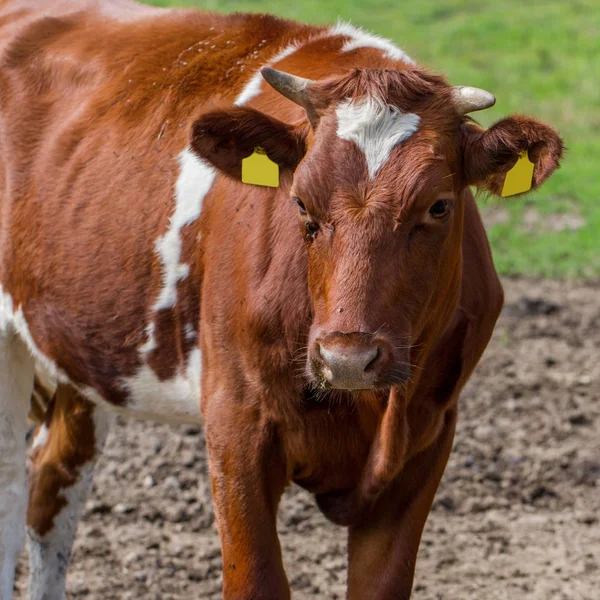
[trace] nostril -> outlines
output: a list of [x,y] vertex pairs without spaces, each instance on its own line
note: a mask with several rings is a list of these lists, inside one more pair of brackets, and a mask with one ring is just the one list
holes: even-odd
[[321,344],[317,344],[317,350],[318,354],[326,366],[331,366],[335,361],[335,354],[330,350],[329,350]]
[[325,362],[327,359],[327,352],[320,343],[317,343],[317,353]]
[[334,375],[335,355],[331,351],[327,350],[324,346],[317,342],[317,353],[320,357],[322,361],[322,375],[326,380],[330,382],[334,379]]
[[380,351],[379,347],[375,347],[375,348],[371,350],[368,354],[366,358],[366,364],[364,368],[364,372],[368,372],[373,369],[380,355]]

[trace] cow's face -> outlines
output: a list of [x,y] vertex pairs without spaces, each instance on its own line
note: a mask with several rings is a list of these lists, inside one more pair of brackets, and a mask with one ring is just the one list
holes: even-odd
[[[224,131],[235,131],[237,124],[249,120],[253,127],[239,126],[246,144],[241,154],[247,155],[255,145],[264,145],[271,159],[294,171],[290,196],[308,257],[308,283],[314,315],[309,335],[307,373],[320,387],[353,390],[385,388],[404,382],[410,376],[413,349],[427,342],[427,331],[440,327],[450,318],[460,291],[463,198],[467,185],[474,184],[499,194],[506,173],[524,151],[535,164],[533,188],[540,184],[557,166],[562,150],[561,140],[552,128],[522,116],[503,120],[485,132],[464,117],[465,104],[472,110],[493,104],[493,97],[485,92],[452,88],[443,79],[415,71],[356,71],[342,78],[319,83],[309,82],[270,70],[265,77],[277,90],[305,107],[312,126],[311,130],[293,128],[247,108],[218,113]],[[201,149],[207,145],[200,140],[221,135],[204,120],[196,130],[196,148],[203,156],[233,175],[236,171]]]

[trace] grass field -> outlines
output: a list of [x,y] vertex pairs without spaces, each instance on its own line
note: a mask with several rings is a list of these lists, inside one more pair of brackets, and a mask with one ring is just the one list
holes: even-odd
[[497,264],[502,273],[553,276],[600,277],[600,176],[596,176],[596,166],[600,159],[600,86],[597,81],[600,73],[600,3],[596,0],[445,0],[422,0],[418,2],[381,0],[330,1],[248,0],[239,2],[227,0],[149,0],[149,4],[196,7],[218,11],[264,11],[313,23],[332,23],[340,17],[393,40],[423,65],[447,75],[453,83],[483,87],[497,95],[496,107],[478,115],[480,123],[487,125],[508,114],[518,112],[531,114],[549,122],[560,130],[568,149],[563,166],[541,190],[524,199],[493,201],[482,197],[480,205],[490,215],[488,228]]

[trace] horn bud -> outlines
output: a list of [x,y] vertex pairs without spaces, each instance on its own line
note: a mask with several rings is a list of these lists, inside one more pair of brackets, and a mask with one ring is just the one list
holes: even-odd
[[457,112],[462,115],[481,110],[486,109],[494,105],[496,101],[494,95],[482,89],[464,86],[455,86],[452,90],[452,97],[453,103]]

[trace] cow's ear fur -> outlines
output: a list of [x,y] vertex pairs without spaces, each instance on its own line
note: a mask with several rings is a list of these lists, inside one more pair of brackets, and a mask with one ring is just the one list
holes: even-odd
[[251,155],[256,147],[263,147],[269,158],[279,165],[280,169],[294,169],[305,154],[305,135],[303,131],[250,108],[236,107],[229,109],[213,111],[203,114],[193,125],[191,137],[191,147],[196,154],[235,179],[241,180],[241,161]]
[[528,152],[529,160],[534,163],[532,189],[538,188],[558,167],[563,153],[563,143],[558,133],[551,127],[532,118],[517,115],[501,120],[485,131],[473,122],[463,123],[461,131],[463,155],[463,175],[465,185],[473,185],[497,195],[501,195],[506,173],[514,166],[521,153]]

